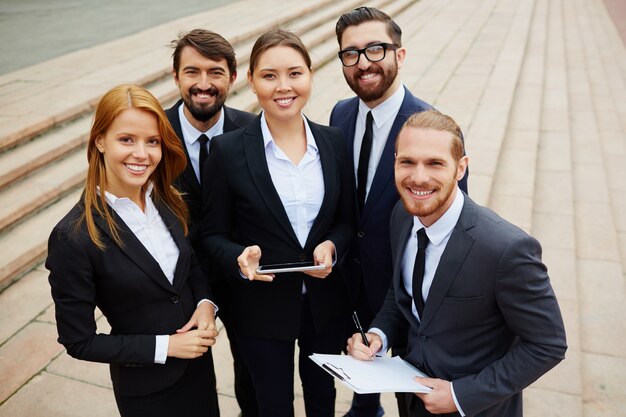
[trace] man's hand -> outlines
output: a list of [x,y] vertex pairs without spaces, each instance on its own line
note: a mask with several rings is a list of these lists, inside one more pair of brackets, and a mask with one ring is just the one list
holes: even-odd
[[372,333],[365,333],[369,343],[370,347],[368,347],[363,343],[363,339],[360,333],[355,333],[347,342],[347,352],[353,357],[360,360],[373,360],[376,354],[382,348],[382,340],[378,334]]
[[253,245],[245,248],[244,250],[237,259],[240,273],[251,281],[256,280],[269,282],[273,281],[274,275],[272,274],[257,274],[257,271],[262,253],[260,247],[257,245]]
[[332,271],[333,256],[335,252],[335,246],[333,242],[329,240],[326,240],[318,245],[314,250],[313,254],[315,265],[324,265],[325,269],[321,270],[309,271],[305,271],[306,274],[316,278],[325,279]]
[[454,402],[451,389],[451,383],[442,379],[415,377],[416,381],[421,384],[432,388],[432,391],[428,393],[415,393],[423,402],[425,407],[430,413],[437,414],[450,413],[458,411]]

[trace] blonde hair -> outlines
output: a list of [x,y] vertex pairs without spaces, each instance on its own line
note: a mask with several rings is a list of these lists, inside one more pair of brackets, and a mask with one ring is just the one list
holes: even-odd
[[78,223],[85,222],[91,239],[96,246],[101,249],[105,248],[94,220],[94,211],[106,221],[112,237],[117,244],[123,246],[119,234],[119,227],[115,221],[105,200],[106,178],[106,172],[103,154],[97,149],[96,144],[97,139],[106,133],[117,116],[124,110],[133,108],[145,111],[156,116],[161,142],[162,157],[160,162],[149,178],[154,184],[152,195],[155,200],[164,203],[178,218],[185,233],[187,233],[187,208],[179,192],[171,185],[174,179],[183,172],[186,165],[186,157],[180,141],[173,130],[158,100],[144,88],[128,84],[115,87],[106,93],[97,105],[87,147],[88,169],[84,192],[82,197],[84,205],[84,212]]
[[[464,149],[463,138],[461,129],[455,121],[450,116],[443,114],[433,108],[425,111],[413,114],[405,122],[401,130],[407,127],[426,129],[431,129],[439,131],[443,131],[451,133],[454,138],[451,145],[451,152],[453,159],[457,162],[464,156]],[[396,153],[397,151],[397,140],[396,142]]]

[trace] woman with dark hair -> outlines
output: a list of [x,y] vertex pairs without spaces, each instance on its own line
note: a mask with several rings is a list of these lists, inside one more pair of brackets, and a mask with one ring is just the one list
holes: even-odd
[[[312,353],[339,353],[344,343],[344,325],[347,316],[347,297],[343,279],[333,271],[335,260],[346,252],[353,230],[353,199],[351,171],[340,130],[311,122],[301,113],[310,96],[312,82],[311,59],[300,39],[291,32],[275,29],[261,35],[252,49],[248,74],[249,85],[264,111],[247,127],[215,137],[203,176],[203,192],[206,197],[203,224],[203,239],[206,250],[223,268],[232,286],[236,336],[256,388],[260,415],[274,417],[293,416],[294,351],[296,339],[300,350],[299,367],[307,416],[334,416],[335,389],[332,378],[307,358]],[[268,274],[257,272],[259,265],[291,262],[312,261],[323,269],[315,271]]]
[[[186,207],[180,195],[171,185],[173,179],[184,170],[186,161],[184,152],[157,99],[140,86],[121,85],[106,93],[97,106],[87,148],[88,171],[83,197],[54,228],[49,239],[46,266],[50,271],[49,280],[55,305],[59,341],[73,358],[109,363],[113,388],[118,408],[122,416],[218,416],[217,399],[211,349],[217,335],[214,316],[215,311],[207,281],[200,272],[186,239]],[[111,334],[96,334],[95,307],[100,309],[111,326]]]

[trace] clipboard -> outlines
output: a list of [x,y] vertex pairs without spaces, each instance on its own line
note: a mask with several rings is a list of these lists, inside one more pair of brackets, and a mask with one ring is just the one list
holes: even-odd
[[415,376],[426,377],[426,375],[399,357],[378,357],[371,361],[361,361],[347,355],[314,354],[309,356],[315,363],[343,384],[355,392],[361,394],[392,392],[428,393],[432,389],[413,380]]

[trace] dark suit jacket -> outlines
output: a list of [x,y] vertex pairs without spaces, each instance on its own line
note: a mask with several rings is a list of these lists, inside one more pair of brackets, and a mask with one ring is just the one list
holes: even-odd
[[[187,205],[189,212],[189,217],[188,224],[189,230],[188,237],[193,247],[200,262],[204,263],[206,256],[202,248],[199,225],[202,218],[202,189],[191,164],[189,161],[189,155],[183,137],[178,108],[182,104],[182,100],[180,100],[170,108],[165,111],[167,117],[175,132],[181,141],[188,163],[183,173],[174,180],[175,187],[184,194],[183,197]],[[255,118],[254,114],[234,109],[224,106],[224,133],[235,130],[248,124]]]
[[[382,329],[391,342],[402,337],[407,321],[409,325],[406,360],[433,377],[453,381],[454,392],[466,416],[522,416],[522,390],[562,360],[566,349],[565,333],[561,314],[544,265],[541,261],[541,247],[538,241],[486,208],[480,207],[466,196],[462,212],[442,255],[425,306],[421,323],[411,314],[411,301],[402,283],[401,262],[414,219],[399,202],[392,215],[391,230],[394,269],[393,282],[382,308],[371,326]],[[411,406],[415,416],[429,415],[418,398],[414,397]]]
[[299,242],[272,181],[267,164],[259,117],[246,127],[217,137],[213,140],[203,179],[203,189],[206,196],[203,223],[203,237],[205,248],[222,268],[232,285],[235,308],[233,314],[237,329],[248,335],[270,339],[295,340],[299,332],[302,282],[306,283],[307,292],[313,311],[313,320],[318,332],[344,319],[348,303],[343,281],[333,272],[325,279],[317,279],[301,273],[278,273],[273,282],[251,282],[241,277],[236,260],[246,246],[258,244],[262,251],[261,264],[268,264],[312,259],[312,252],[319,243],[328,239],[334,242],[338,255],[345,254],[353,233],[353,194],[352,177],[340,130],[308,122],[319,150],[324,180],[325,192],[322,204],[304,248]]
[[[405,96],[388,137],[362,212],[358,214],[357,233],[350,253],[345,262],[344,274],[354,303],[359,299],[359,292],[364,290],[371,309],[371,314],[375,314],[381,307],[387,290],[389,286],[392,273],[391,255],[389,241],[389,220],[392,209],[399,199],[394,180],[394,164],[395,142],[397,134],[408,117],[415,113],[430,109],[430,105],[412,95],[405,87]],[[350,168],[354,171],[354,134],[359,103],[358,97],[338,102],[331,113],[330,125],[342,128],[346,142]],[[463,190],[467,191],[466,178],[459,183]],[[369,326],[369,320],[362,317],[364,326]],[[355,213],[359,211],[355,199]]]
[[[57,327],[59,336],[58,341],[66,347],[69,354],[77,359],[109,363],[114,387],[123,394],[132,396],[152,393],[171,385],[182,375],[189,361],[169,357],[164,365],[154,363],[156,335],[171,335],[189,320],[196,308],[197,302],[204,298],[212,299],[208,283],[196,266],[192,251],[175,216],[167,207],[157,204],[161,215],[180,251],[173,282],[171,285],[157,262],[115,212],[111,210],[119,226],[123,247],[117,246],[111,238],[105,220],[94,212],[95,220],[106,248],[102,251],[94,245],[89,236],[84,221],[76,229],[76,223],[85,209],[81,201],[54,228],[49,239],[46,266],[50,271],[49,280],[55,305]],[[111,326],[111,334],[97,334],[93,311],[97,307],[102,311]]]

